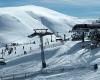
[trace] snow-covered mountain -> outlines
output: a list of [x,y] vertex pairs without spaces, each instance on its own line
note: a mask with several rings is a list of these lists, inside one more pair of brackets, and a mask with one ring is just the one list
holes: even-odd
[[[10,42],[18,39],[25,38],[24,40],[25,42],[25,39],[28,39],[24,37],[28,35],[31,33],[33,33],[33,29],[37,29],[44,28],[48,29],[53,32],[59,32],[63,34],[64,33],[68,32],[71,27],[77,23],[85,22],[87,20],[82,20],[75,17],[68,16],[57,12],[52,10],[40,7],[34,6],[22,6],[18,7],[12,7],[4,8],[0,8],[0,41],[3,42]],[[23,40],[20,40],[20,42],[22,41],[23,43]]]
[[[45,49],[45,54],[47,66],[47,68],[43,70],[43,73],[41,70],[41,61],[40,48],[38,44],[28,44],[17,46],[16,47],[10,46],[11,49],[11,47],[15,50],[11,53],[13,54],[8,55],[8,51],[3,52],[5,53],[4,58],[5,58],[7,63],[6,66],[0,66],[0,79],[2,75],[3,76],[8,76],[2,79],[4,80],[12,80],[15,76],[16,78],[16,80],[20,80],[19,79],[21,76],[21,80],[66,80],[99,80],[100,72],[100,70],[99,70],[96,72],[93,71],[92,65],[96,63],[100,64],[100,54],[99,50],[100,48],[92,50],[88,50],[81,48],[82,43],[80,41],[76,41],[76,42],[71,41],[65,42],[63,45],[61,42],[57,42],[55,41],[51,43],[49,44],[51,45],[44,45]],[[32,39],[28,39],[28,37],[27,36],[33,33],[33,29],[50,29],[48,30],[55,33],[58,32],[62,35],[65,33],[66,33],[68,38],[71,35],[67,32],[76,24],[83,23],[91,23],[91,20],[89,19],[82,19],[75,17],[70,16],[62,14],[52,10],[45,8],[34,6],[19,6],[21,7],[16,7],[0,8],[0,40],[1,44],[0,53],[3,51],[1,50],[6,48],[2,47],[2,43],[20,42],[21,43],[28,42]],[[34,38],[33,40],[38,40],[38,38]],[[48,36],[44,38],[47,39],[45,38],[50,38],[50,36]],[[24,55],[24,51],[28,52]],[[25,51],[23,48],[23,45],[25,47]],[[55,39],[55,36],[52,37]],[[31,46],[32,50],[30,48]],[[16,75],[11,75],[14,74]],[[28,79],[23,79],[26,78]],[[1,54],[0,56],[1,58]]]

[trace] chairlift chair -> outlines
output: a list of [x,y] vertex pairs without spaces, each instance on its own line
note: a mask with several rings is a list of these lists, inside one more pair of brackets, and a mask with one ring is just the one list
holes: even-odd
[[4,58],[0,58],[0,65],[6,65],[5,59]]
[[61,37],[57,37],[56,39],[56,43],[57,41],[61,41],[62,43],[63,39]]

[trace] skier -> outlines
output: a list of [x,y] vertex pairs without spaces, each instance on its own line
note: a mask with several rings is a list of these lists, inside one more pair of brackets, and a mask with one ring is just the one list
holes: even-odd
[[48,44],[49,46],[49,41],[47,42]]
[[30,52],[32,49],[32,47],[30,47]]
[[5,50],[8,50],[8,45],[6,43],[6,45],[5,48],[6,46]]
[[4,52],[2,48],[2,54],[1,52],[2,55],[2,59],[3,57]]
[[35,40],[33,43],[34,44],[36,44]]
[[15,53],[16,55],[16,50]]
[[25,52],[24,50],[24,55],[27,54],[26,50]]
[[10,48],[8,52],[9,55],[13,52],[13,48]]
[[98,64],[94,64],[94,70],[96,71],[98,68]]
[[66,41],[66,34],[64,34],[64,41]]
[[23,45],[23,49],[24,51],[24,47]]
[[16,50],[16,47],[14,47],[14,50]]

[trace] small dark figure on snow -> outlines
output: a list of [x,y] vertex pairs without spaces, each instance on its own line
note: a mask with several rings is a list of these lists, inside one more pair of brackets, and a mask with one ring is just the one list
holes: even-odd
[[16,47],[14,47],[14,50],[16,50]]
[[26,50],[25,52],[24,50],[24,55],[27,54]]
[[24,47],[23,45],[23,49],[24,51]]
[[15,53],[16,55],[16,50]]
[[34,44],[36,44],[35,40],[33,43]]
[[10,48],[8,52],[9,55],[13,52],[13,48]]
[[98,65],[96,64],[94,64],[94,70],[97,70],[98,69]]
[[2,55],[4,51],[3,50],[2,48],[2,53],[1,53]]
[[30,47],[30,50],[32,50],[32,47]]
[[6,43],[5,50],[8,50],[8,45]]

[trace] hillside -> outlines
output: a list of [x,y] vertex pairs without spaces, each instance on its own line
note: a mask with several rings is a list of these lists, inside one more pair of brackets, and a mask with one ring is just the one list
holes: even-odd
[[[91,20],[89,19],[82,19],[75,17],[70,16],[59,13],[55,11],[40,7],[34,6],[19,6],[21,7],[16,7],[0,8],[0,54],[2,51],[2,49],[5,49],[4,44],[19,43],[21,44],[17,46],[16,45],[16,50],[14,50],[11,54],[8,54],[8,51],[6,51],[4,57],[7,63],[8,64],[0,66],[0,77],[4,77],[3,80],[13,80],[13,74],[15,74],[14,76],[15,80],[25,80],[24,77],[27,80],[73,80],[99,80],[100,72],[99,68],[97,72],[96,73],[93,69],[93,65],[97,63],[99,64],[100,62],[100,55],[99,50],[100,48],[92,49],[94,50],[83,49],[82,46],[83,43],[80,41],[70,41],[72,40],[63,43],[55,41],[57,31],[59,33],[63,39],[63,34],[67,34],[66,37],[69,38],[71,34],[67,32],[70,30],[71,30],[74,25],[78,23],[91,23]],[[54,32],[53,39],[54,42],[50,42],[50,40],[51,36],[48,36],[44,37],[45,56],[46,58],[47,67],[45,69],[41,70],[41,62],[40,47],[39,38],[37,37],[30,39],[27,36],[33,33],[34,32],[33,29],[47,29],[51,32]],[[45,43],[47,40],[48,38],[49,44],[50,45],[46,45]],[[28,44],[33,41],[37,42],[35,43],[37,44]],[[9,48],[13,47],[12,48],[14,49],[15,47],[14,46],[10,46]],[[28,54],[24,54],[24,51],[28,52],[26,53]],[[23,45],[26,48],[24,49],[23,50]],[[25,73],[27,73],[26,77],[25,77]],[[32,50],[30,48],[31,46]]]

